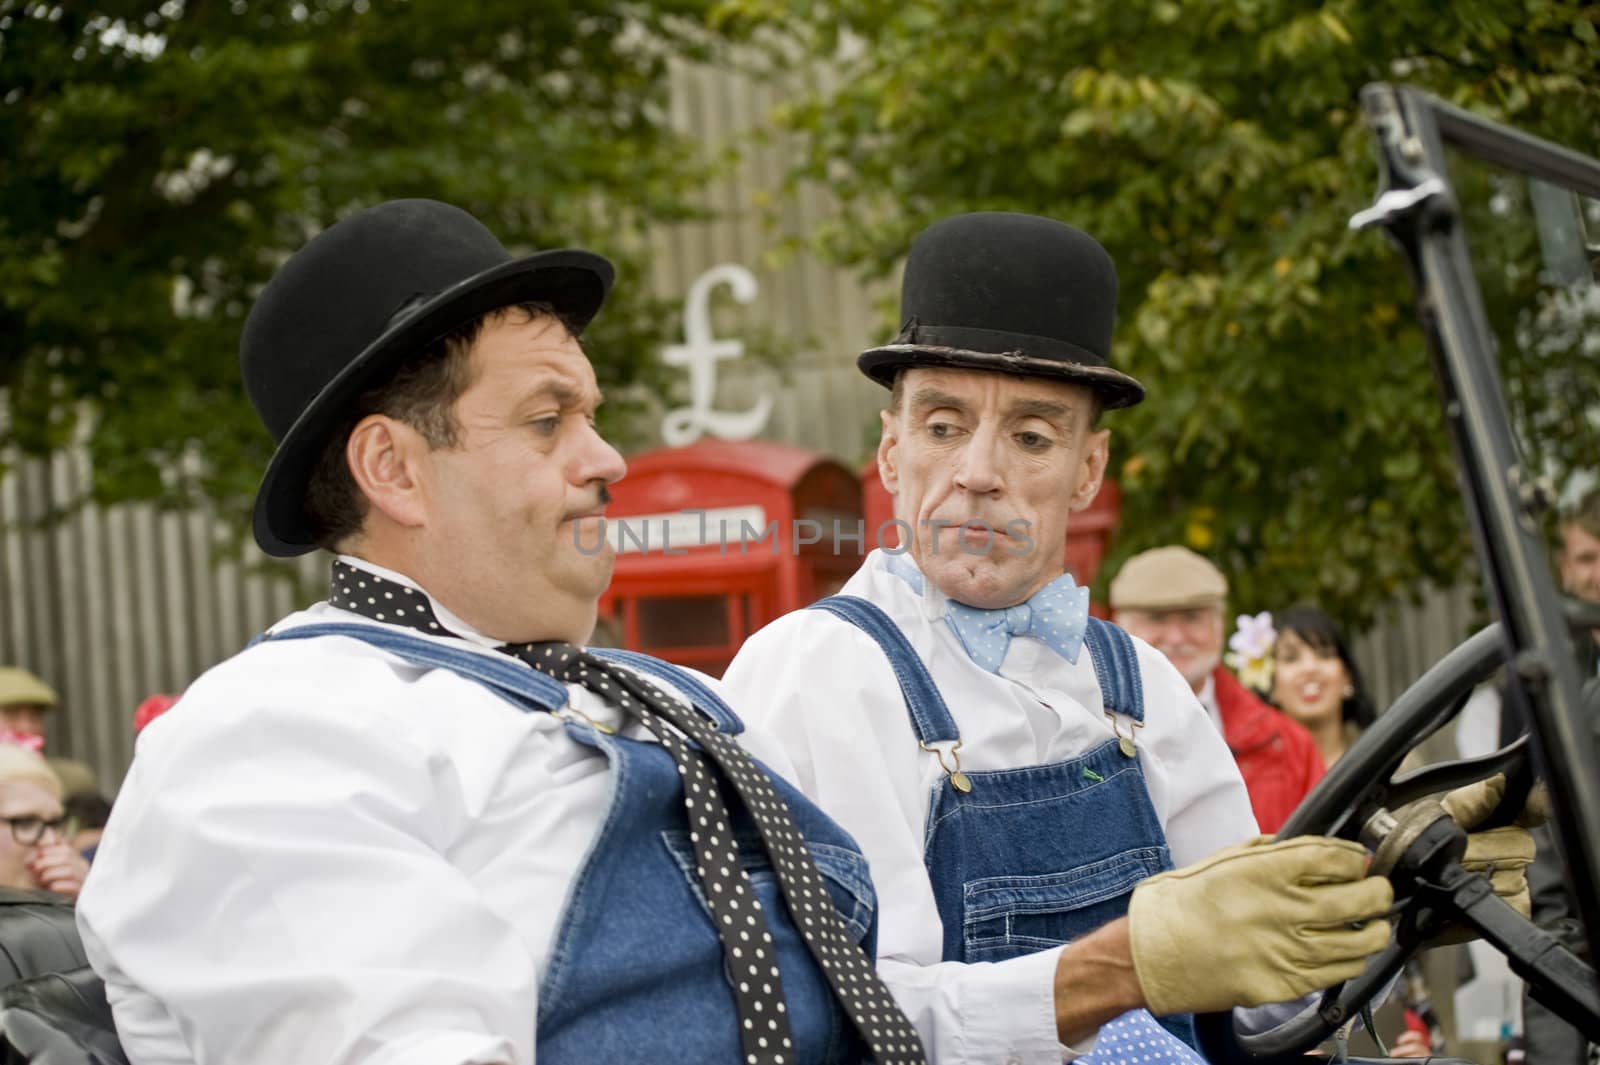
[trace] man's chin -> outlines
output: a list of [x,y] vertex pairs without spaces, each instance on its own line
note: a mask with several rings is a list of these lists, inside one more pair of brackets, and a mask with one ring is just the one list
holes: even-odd
[[608,545],[602,553],[582,558],[579,569],[580,579],[584,585],[584,592],[593,596],[597,601],[609,586],[614,572],[616,557],[614,550]]
[[985,554],[966,554],[938,556],[929,559],[921,568],[924,574],[948,598],[979,609],[1001,609],[1015,605],[1027,599],[1033,583],[1030,576],[1013,572],[1014,566],[1006,566],[1006,555]]

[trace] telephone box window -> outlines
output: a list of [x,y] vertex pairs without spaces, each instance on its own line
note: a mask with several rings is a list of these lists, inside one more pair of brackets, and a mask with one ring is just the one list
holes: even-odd
[[645,648],[725,646],[731,642],[727,598],[720,596],[710,597],[661,596],[638,598],[637,603],[638,633],[640,644]]

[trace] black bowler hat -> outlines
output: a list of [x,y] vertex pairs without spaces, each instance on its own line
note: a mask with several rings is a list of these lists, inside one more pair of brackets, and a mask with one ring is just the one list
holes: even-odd
[[551,250],[515,259],[479,221],[459,208],[427,199],[387,201],[344,219],[320,233],[285,262],[260,294],[246,321],[241,342],[241,366],[247,394],[278,446],[257,493],[253,532],[263,550],[280,558],[302,554],[316,547],[302,506],[309,478],[328,437],[360,394],[388,379],[401,364],[453,330],[496,309],[524,302],[548,302],[579,331],[598,311],[611,287],[615,270],[605,258],[582,250]]
[[1108,409],[1132,406],[1145,397],[1141,383],[1108,365],[1118,288],[1115,267],[1104,247],[1080,229],[1051,219],[1019,213],[981,212],[954,216],[931,225],[912,242],[903,278],[900,333],[890,344],[861,353],[857,366],[875,381],[891,387],[897,371],[915,367],[960,367],[1066,380],[1095,389]]

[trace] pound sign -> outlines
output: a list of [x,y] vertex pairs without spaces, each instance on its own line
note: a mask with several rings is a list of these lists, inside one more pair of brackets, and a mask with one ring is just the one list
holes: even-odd
[[669,411],[662,423],[662,437],[670,446],[684,446],[706,432],[726,440],[750,439],[762,430],[772,409],[771,395],[763,395],[751,410],[741,413],[713,411],[717,360],[740,358],[744,352],[743,341],[714,338],[710,321],[709,306],[712,289],[725,283],[738,303],[749,304],[755,299],[759,286],[750,271],[738,264],[727,263],[712,267],[691,284],[685,307],[685,344],[668,346],[662,351],[665,364],[689,368],[690,406]]

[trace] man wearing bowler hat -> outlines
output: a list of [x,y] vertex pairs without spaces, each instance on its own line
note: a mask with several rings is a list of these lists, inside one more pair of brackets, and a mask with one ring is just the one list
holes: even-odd
[[[781,739],[803,791],[858,839],[882,899],[878,965],[913,1017],[932,1004],[959,1012],[974,1046],[1008,1041],[1000,1060],[1046,1064],[1089,1051],[1098,1061],[1193,1062],[1191,1013],[1284,1002],[1350,975],[1387,937],[1382,914],[1389,885],[1364,877],[1366,854],[1358,844],[1309,836],[1274,844],[1258,841],[1248,797],[1226,747],[1185,681],[1158,651],[1088,614],[1088,595],[1063,569],[1069,517],[1095,499],[1109,456],[1101,412],[1138,403],[1144,387],[1108,363],[1118,283],[1109,255],[1087,234],[1049,218],[980,212],[939,221],[914,240],[905,268],[900,336],[859,356],[860,369],[891,391],[877,455],[905,548],[874,550],[838,596],[783,617],[749,639],[723,678],[732,705]],[[1322,901],[1307,894],[1311,883],[1331,891]]]
[[578,338],[612,286],[612,265],[588,251],[548,251],[515,259],[468,213],[435,201],[405,199],[367,209],[327,229],[285,262],[250,312],[240,352],[247,391],[278,445],[255,502],[255,537],[268,553],[290,557],[320,546],[335,552],[327,601],[285,618],[249,648],[196,680],[178,705],[145,728],[78,912],[88,956],[103,978],[131,1062],[248,1065],[511,1065],[614,1062],[921,1063],[921,1041],[873,970],[874,897],[866,864],[848,835],[750,757],[764,747],[696,678],[649,659],[584,651],[613,562],[599,520],[624,462],[593,428],[601,393]]

